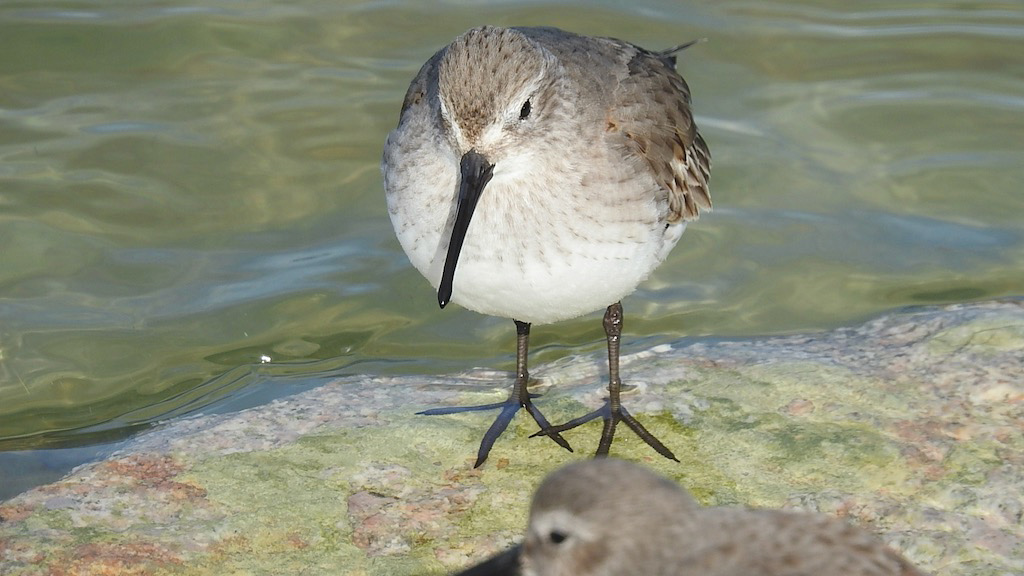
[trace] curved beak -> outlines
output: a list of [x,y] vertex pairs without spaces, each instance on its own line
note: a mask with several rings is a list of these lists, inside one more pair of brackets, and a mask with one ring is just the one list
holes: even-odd
[[518,576],[520,573],[520,565],[519,558],[521,546],[517,545],[459,573],[452,576]]
[[452,294],[454,274],[462,246],[471,220],[481,193],[493,174],[494,165],[488,162],[487,158],[471,149],[462,156],[460,164],[460,183],[457,210],[438,292],[438,303],[442,309],[449,303]]

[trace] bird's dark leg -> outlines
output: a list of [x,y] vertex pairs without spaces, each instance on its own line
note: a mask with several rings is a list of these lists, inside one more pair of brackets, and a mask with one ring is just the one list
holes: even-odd
[[604,424],[596,456],[607,456],[614,437],[616,425],[621,421],[637,434],[642,440],[663,456],[669,459],[678,461],[674,454],[645,428],[622,406],[620,401],[621,383],[619,372],[619,359],[623,318],[623,311],[620,301],[607,307],[603,322],[607,340],[609,372],[608,398],[603,406],[592,412],[563,424],[543,429],[534,435],[548,435],[557,434],[576,427],[598,417],[602,417]]
[[[531,399],[539,395],[528,393],[529,376],[527,366],[528,347],[530,324],[515,320],[517,331],[517,346],[516,379],[511,393],[506,401],[497,403],[475,406],[449,407],[426,410],[416,414],[425,415],[437,415],[497,409],[501,411],[482,439],[474,467],[479,467],[486,459],[494,443],[507,427],[517,411],[521,408],[525,408],[543,430],[552,429],[551,425],[539,410],[533,404]],[[546,435],[558,444],[571,452],[572,448],[557,430]]]

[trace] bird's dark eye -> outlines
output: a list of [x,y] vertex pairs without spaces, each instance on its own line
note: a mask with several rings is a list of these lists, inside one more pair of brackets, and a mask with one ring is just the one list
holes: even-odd
[[552,530],[549,534],[549,539],[551,543],[556,544],[560,544],[565,541],[569,537],[564,533],[556,530]]
[[520,120],[525,120],[530,115],[531,111],[531,103],[529,99],[524,102],[521,108],[520,113]]

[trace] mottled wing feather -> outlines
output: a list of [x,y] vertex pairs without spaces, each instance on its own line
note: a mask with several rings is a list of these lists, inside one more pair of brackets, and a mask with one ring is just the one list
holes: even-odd
[[710,153],[693,120],[688,85],[672,66],[674,59],[669,50],[658,54],[623,42],[627,70],[616,91],[614,105],[609,113],[609,130],[619,130],[625,137],[630,151],[645,160],[657,182],[667,194],[668,222],[674,222],[697,219],[702,208],[708,210],[712,207],[708,183],[710,172]]

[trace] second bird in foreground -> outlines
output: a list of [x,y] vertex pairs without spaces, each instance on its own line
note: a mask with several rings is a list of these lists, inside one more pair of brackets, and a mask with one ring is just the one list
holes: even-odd
[[[524,543],[462,572],[456,576],[766,576],[924,576],[919,570],[873,535],[848,523],[821,515],[781,511],[718,507],[704,508],[675,483],[634,464],[615,459],[598,459],[568,465],[548,476],[538,488],[532,503]],[[631,488],[626,496],[609,498],[609,494],[620,493],[623,486]]]
[[[620,403],[619,352],[623,315],[620,302],[666,258],[689,222],[711,206],[708,185],[711,156],[693,121],[688,85],[674,69],[678,47],[656,53],[616,39],[587,37],[552,28],[511,28],[483,27],[467,31],[424,64],[406,94],[398,127],[388,136],[382,163],[389,213],[398,238],[409,259],[437,290],[441,308],[452,301],[477,312],[514,319],[517,329],[517,375],[508,401],[490,405],[427,410],[426,415],[492,409],[502,410],[482,440],[476,463],[478,467],[517,411],[525,406],[545,435],[570,450],[561,432],[601,416],[605,422],[597,454],[607,454],[618,422],[624,423],[664,457],[675,459],[674,454],[643,427]],[[609,397],[603,408],[561,425],[552,426],[531,401],[527,360],[530,326],[577,317],[603,308],[609,360]]]

